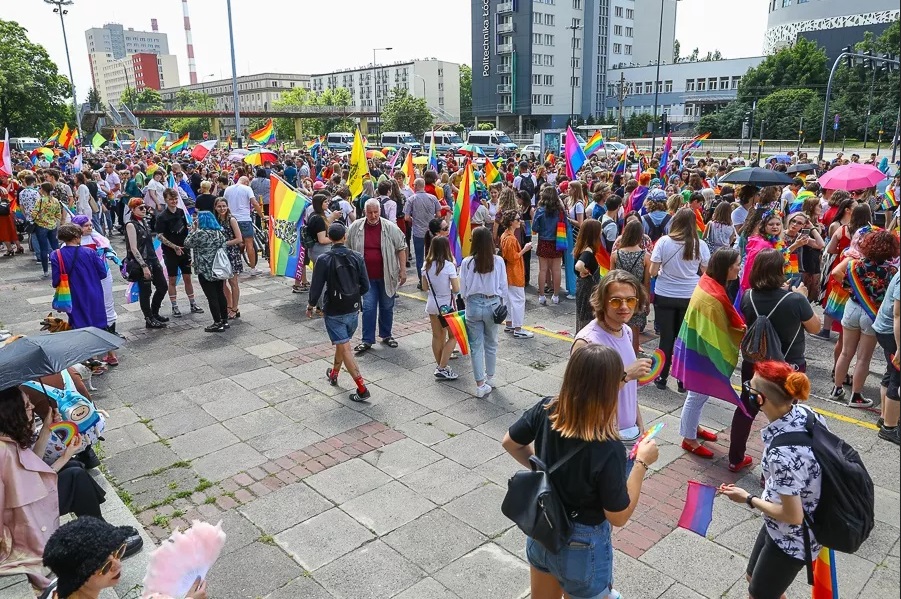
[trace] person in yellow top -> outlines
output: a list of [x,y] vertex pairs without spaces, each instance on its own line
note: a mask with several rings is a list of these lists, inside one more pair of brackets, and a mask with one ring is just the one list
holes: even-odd
[[508,288],[508,317],[504,331],[508,333],[512,333],[514,338],[525,339],[534,337],[533,333],[522,329],[525,306],[525,267],[523,259],[523,255],[531,249],[531,241],[522,246],[520,242],[522,219],[518,210],[513,209],[503,212],[502,225],[505,229],[500,241],[500,253],[505,262]]
[[49,182],[43,182],[39,189],[39,197],[32,210],[29,218],[34,223],[34,228],[31,234],[35,236],[39,250],[38,254],[43,269],[42,278],[50,278],[49,263],[50,252],[58,249],[56,233],[57,229],[63,222],[62,208],[60,202],[50,194],[55,190],[53,184]]

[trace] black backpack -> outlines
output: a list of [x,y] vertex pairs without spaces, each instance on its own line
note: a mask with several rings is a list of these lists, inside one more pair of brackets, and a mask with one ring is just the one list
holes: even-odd
[[387,196],[380,196],[377,198],[380,204],[380,214],[381,218],[387,218],[387,214],[385,208],[385,204],[392,199]]
[[526,176],[520,176],[520,190],[528,193],[531,199],[535,194],[535,183],[533,177],[531,173]]
[[753,290],[748,290],[749,300],[756,316],[756,320],[748,327],[741,342],[741,350],[743,358],[750,362],[759,362],[768,360],[783,361],[800,334],[802,324],[799,325],[794,337],[786,349],[782,350],[782,342],[769,318],[774,313],[778,307],[792,292],[788,292],[779,299],[771,311],[765,316],[759,314],[753,300]]
[[650,215],[646,215],[642,218],[649,229],[649,236],[652,242],[656,242],[661,237],[665,234],[666,227],[671,219],[671,214],[666,214],[659,224],[655,224]]
[[777,447],[790,446],[810,446],[820,467],[822,476],[822,487],[820,500],[813,513],[804,515],[805,549],[807,553],[808,577],[812,585],[811,554],[810,541],[806,534],[808,528],[813,532],[817,541],[824,546],[845,553],[855,553],[868,537],[874,526],[874,484],[858,452],[842,439],[827,429],[808,408],[805,432],[790,432],[777,435],[768,446],[767,451]]
[[335,314],[346,314],[359,310],[361,302],[359,267],[354,257],[348,251],[331,252],[326,291],[327,295],[325,303],[326,308]]

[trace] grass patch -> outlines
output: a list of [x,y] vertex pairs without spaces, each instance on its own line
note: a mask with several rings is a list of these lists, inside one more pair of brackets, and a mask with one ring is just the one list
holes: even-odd
[[275,545],[275,541],[273,536],[272,535],[264,534],[265,535],[261,535],[258,539],[259,542],[269,545]]
[[171,516],[171,518],[179,518],[185,515],[186,512],[183,510],[175,510]]
[[170,522],[170,517],[162,514],[158,514],[153,517],[152,524],[164,528],[168,526]]
[[169,483],[168,483],[167,487],[170,489],[174,490],[178,488],[178,483],[174,481]]
[[546,370],[549,366],[549,364],[539,360],[528,365],[532,368],[537,370],[542,371]]
[[210,496],[205,499],[204,504],[212,504],[216,502],[217,498],[215,497]]
[[213,483],[208,480],[204,478],[201,478],[198,484],[194,490],[197,492],[201,492],[213,486]]

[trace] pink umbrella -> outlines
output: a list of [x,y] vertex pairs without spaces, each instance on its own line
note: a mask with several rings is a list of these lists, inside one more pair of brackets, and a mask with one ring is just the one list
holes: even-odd
[[832,190],[856,191],[874,187],[885,179],[885,175],[877,167],[867,164],[851,163],[832,169],[820,177],[818,181],[822,188]]

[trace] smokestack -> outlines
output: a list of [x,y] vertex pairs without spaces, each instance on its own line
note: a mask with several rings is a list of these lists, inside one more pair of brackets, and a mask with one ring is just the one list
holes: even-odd
[[186,35],[188,62],[190,82],[192,84],[197,84],[198,80],[196,68],[189,15],[187,0],[182,0],[182,1],[185,35]]
[[151,29],[154,33],[159,31],[158,27],[158,23],[156,18],[152,18],[151,21]]

